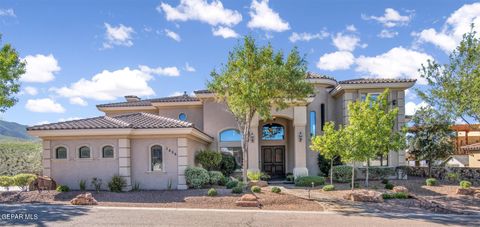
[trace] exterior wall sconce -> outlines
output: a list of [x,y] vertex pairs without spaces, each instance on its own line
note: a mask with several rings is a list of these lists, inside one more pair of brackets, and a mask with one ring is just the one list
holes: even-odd
[[254,143],[254,141],[255,137],[253,132],[250,132],[250,142]]
[[300,143],[301,141],[302,143],[303,137],[303,133],[301,132],[299,132],[298,138]]
[[392,100],[392,105],[395,106],[396,106],[397,102],[397,100]]

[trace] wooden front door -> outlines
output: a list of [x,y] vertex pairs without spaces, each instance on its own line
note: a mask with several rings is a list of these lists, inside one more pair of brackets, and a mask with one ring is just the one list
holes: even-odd
[[263,146],[262,149],[262,171],[266,173],[272,177],[273,178],[281,178],[285,176],[285,147],[283,146]]

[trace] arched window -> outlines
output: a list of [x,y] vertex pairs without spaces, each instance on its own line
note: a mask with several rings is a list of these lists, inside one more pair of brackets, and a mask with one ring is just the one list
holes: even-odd
[[83,146],[79,148],[79,158],[90,158],[91,156],[90,148],[86,146]]
[[180,113],[178,117],[180,119],[178,120],[185,121],[187,120],[187,115],[184,113]]
[[241,140],[241,136],[239,131],[235,129],[229,129],[222,131],[220,134],[220,142],[240,142]]
[[56,159],[67,159],[67,149],[65,147],[61,146],[62,147],[57,147],[55,150],[55,155]]
[[113,158],[114,156],[114,150],[113,146],[107,145],[102,148],[102,158]]
[[163,157],[162,146],[158,145],[155,145],[151,147],[150,152],[150,159],[151,163],[150,167],[150,171],[162,171],[163,169]]
[[269,124],[265,124],[262,128],[262,140],[284,140],[285,138],[285,131],[283,126],[279,124],[275,123],[271,123]]

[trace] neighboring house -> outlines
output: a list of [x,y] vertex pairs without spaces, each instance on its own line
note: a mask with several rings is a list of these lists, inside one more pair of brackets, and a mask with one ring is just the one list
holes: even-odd
[[480,168],[480,143],[476,143],[474,144],[466,145],[461,147],[461,149],[468,153],[469,167]]
[[469,165],[469,156],[467,155],[452,155],[448,157],[442,164],[449,167],[468,167]]
[[468,153],[466,150],[462,149],[463,146],[478,143],[480,143],[480,124],[456,124],[458,125],[454,125],[450,128],[455,131],[456,136],[455,141],[456,151],[455,149],[455,154],[460,155],[467,155]]
[[[127,179],[127,190],[136,182],[143,189],[166,189],[170,185],[174,188],[183,189],[187,188],[184,172],[187,167],[195,165],[194,158],[197,151],[207,148],[233,154],[240,164],[242,157],[239,134],[234,118],[223,103],[217,103],[214,94],[206,90],[195,91],[195,96],[186,95],[143,100],[135,96],[126,96],[126,102],[105,104],[96,106],[106,116],[28,127],[29,134],[40,137],[43,141],[43,159],[44,174],[53,177],[59,184],[65,184],[74,189],[79,187],[78,183],[82,178],[88,181],[93,177],[99,177],[107,183],[115,173]],[[272,119],[264,121],[255,117],[252,126],[252,133],[249,137],[248,170],[264,171],[273,177],[281,177],[290,172],[296,175],[317,175],[319,171],[317,164],[317,153],[309,150],[311,136],[322,134],[323,125],[328,121],[344,124],[348,123],[347,106],[349,102],[362,99],[368,94],[376,96],[389,87],[389,102],[392,107],[398,107],[399,111],[395,127],[399,130],[405,123],[405,90],[413,86],[416,80],[408,79],[357,79],[338,82],[330,77],[309,73],[307,80],[315,86],[315,94],[309,97],[303,102],[292,103],[289,108],[279,111],[272,108]],[[405,152],[392,152],[386,157],[382,158],[381,164],[392,166],[405,165]]]

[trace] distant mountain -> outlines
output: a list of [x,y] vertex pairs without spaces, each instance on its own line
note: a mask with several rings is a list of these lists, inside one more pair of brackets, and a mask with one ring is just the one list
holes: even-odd
[[38,140],[38,138],[28,135],[26,130],[27,126],[26,125],[22,125],[14,122],[9,122],[0,120],[0,140]]

